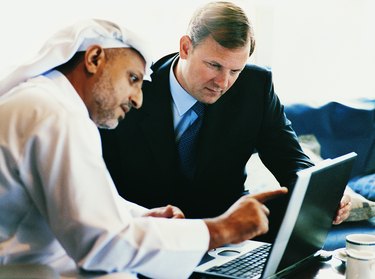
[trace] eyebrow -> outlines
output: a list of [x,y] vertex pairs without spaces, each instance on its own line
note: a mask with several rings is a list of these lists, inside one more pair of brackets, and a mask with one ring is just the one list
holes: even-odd
[[[204,61],[208,62],[206,63],[215,64],[221,67],[224,67],[222,64],[214,60],[213,61],[205,60]],[[236,72],[244,70],[242,69],[244,68],[241,68],[237,69],[230,69],[230,71],[234,71]]]

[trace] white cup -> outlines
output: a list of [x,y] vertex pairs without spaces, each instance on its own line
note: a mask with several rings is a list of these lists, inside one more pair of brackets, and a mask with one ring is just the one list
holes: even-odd
[[346,236],[346,250],[347,252],[351,250],[360,251],[368,251],[374,253],[375,253],[375,234],[351,234]]
[[375,252],[368,251],[364,250],[351,250],[347,250],[347,255],[348,255],[347,259],[346,268],[346,279],[375,279]]

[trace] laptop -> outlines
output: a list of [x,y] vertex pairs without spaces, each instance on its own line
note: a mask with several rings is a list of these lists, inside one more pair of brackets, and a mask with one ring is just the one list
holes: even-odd
[[238,279],[249,278],[253,279],[262,278],[279,278],[291,272],[298,267],[319,255],[331,226],[341,199],[350,176],[354,161],[358,154],[353,152],[333,159],[327,159],[312,167],[297,172],[298,177],[282,222],[275,240],[273,244],[249,240],[237,245],[227,245],[208,251],[194,271],[194,274],[204,278],[234,278]]

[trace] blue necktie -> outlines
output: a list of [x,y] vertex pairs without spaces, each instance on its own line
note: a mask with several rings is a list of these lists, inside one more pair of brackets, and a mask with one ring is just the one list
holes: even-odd
[[191,180],[193,177],[195,169],[196,145],[196,139],[201,126],[203,120],[204,108],[204,103],[196,102],[194,106],[190,109],[196,113],[198,117],[183,133],[177,142],[177,146],[179,155],[180,163],[180,168],[183,175],[187,178]]

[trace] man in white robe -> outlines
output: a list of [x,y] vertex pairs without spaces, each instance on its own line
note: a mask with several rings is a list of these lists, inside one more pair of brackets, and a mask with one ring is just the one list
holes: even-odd
[[100,139],[97,127],[114,128],[132,107],[139,108],[142,104],[142,81],[151,64],[144,46],[134,34],[110,22],[97,20],[89,20],[76,24],[58,32],[48,41],[34,60],[18,68],[0,82],[0,265],[16,263],[36,263],[49,265],[61,273],[69,272],[77,267],[85,271],[117,272],[127,270],[155,278],[187,278],[207,250],[226,243],[237,243],[268,231],[268,210],[262,203],[267,199],[285,193],[284,189],[252,196],[243,197],[219,217],[205,220],[182,220],[183,214],[177,207],[169,206],[149,210],[122,199],[117,193],[102,158]]

